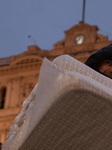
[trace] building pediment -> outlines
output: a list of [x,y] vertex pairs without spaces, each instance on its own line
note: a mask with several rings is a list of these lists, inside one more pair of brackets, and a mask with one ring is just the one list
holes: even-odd
[[92,26],[88,24],[82,23],[84,22],[79,22],[79,24],[77,25],[75,25],[68,30],[66,31],[64,31],[66,35],[71,34],[75,33],[74,32],[86,30],[87,31],[92,31],[93,30],[97,32],[97,30],[99,30],[97,26]]
[[108,36],[104,36],[96,32],[99,30],[97,26],[92,26],[88,24],[82,23],[84,22],[79,22],[79,24],[74,26],[69,29],[70,30],[65,31],[65,37],[64,39],[60,41],[55,44],[54,45],[54,49],[60,48],[75,47],[83,45],[86,45],[92,43],[90,44],[95,44],[101,42],[107,42],[108,40]]
[[43,56],[42,55],[43,51],[37,46],[33,45],[34,46],[28,46],[28,47],[27,51],[24,52],[16,56],[12,57],[11,61],[10,66],[17,65],[19,65],[31,63],[38,62],[43,60]]

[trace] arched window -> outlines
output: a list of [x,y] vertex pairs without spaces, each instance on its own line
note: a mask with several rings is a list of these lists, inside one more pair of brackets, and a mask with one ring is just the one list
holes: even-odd
[[0,105],[0,109],[3,109],[5,104],[6,94],[6,87],[2,87],[4,88],[1,88],[1,96]]

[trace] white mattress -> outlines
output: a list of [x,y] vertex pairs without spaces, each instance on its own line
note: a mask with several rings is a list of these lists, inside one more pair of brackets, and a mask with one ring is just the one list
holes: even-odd
[[58,57],[52,62],[51,62],[45,58],[42,65],[39,77],[38,86],[37,84],[28,98],[25,102],[22,110],[20,114],[16,117],[15,122],[12,126],[6,142],[2,150],[112,150],[112,141],[111,143],[112,135],[112,80],[100,74],[78,61],[71,57],[67,55],[63,55]]

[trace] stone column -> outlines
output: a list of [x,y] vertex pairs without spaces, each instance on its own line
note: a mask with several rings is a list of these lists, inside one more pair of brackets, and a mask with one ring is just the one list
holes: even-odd
[[19,101],[20,87],[20,77],[17,77],[13,79],[12,84],[11,97],[10,106],[12,107],[16,107],[20,104],[17,102]]
[[12,83],[12,79],[10,79],[7,81],[6,94],[5,107],[6,108],[10,107],[11,95],[11,89]]
[[6,134],[5,130],[1,130],[3,131],[0,131],[0,135],[1,139],[0,139],[2,144],[4,145],[4,144],[6,140]]

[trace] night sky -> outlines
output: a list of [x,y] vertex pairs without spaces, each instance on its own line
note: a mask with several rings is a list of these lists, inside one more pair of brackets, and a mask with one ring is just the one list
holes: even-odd
[[[0,51],[1,53],[0,58],[9,56],[16,55],[25,51],[26,51],[28,46],[37,44],[40,48],[46,50],[50,50],[53,48],[53,44],[54,44],[61,40],[65,37],[64,31],[79,23],[82,19],[83,0],[1,0],[0,3]],[[99,33],[103,34],[104,35],[108,35],[109,39],[112,40],[112,0],[86,0],[85,15],[85,23],[87,23],[91,25],[97,25],[99,29]],[[32,38],[28,38],[28,35],[31,35]]]

